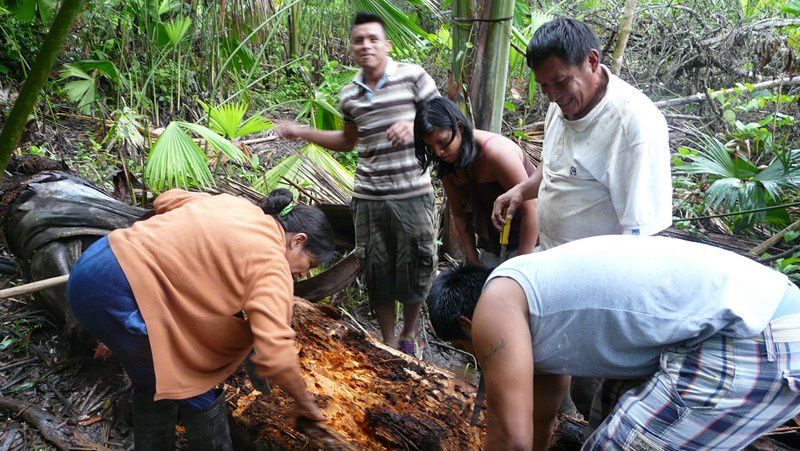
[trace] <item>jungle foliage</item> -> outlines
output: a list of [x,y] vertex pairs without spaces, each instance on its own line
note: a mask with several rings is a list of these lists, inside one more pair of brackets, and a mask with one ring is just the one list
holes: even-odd
[[[338,92],[356,72],[348,51],[349,24],[354,10],[369,10],[384,16],[396,59],[420,63],[433,75],[443,93],[467,98],[469,77],[463,77],[464,87],[453,83],[454,63],[469,74],[471,62],[483,45],[478,32],[482,3],[466,0],[278,0],[231,2],[188,0],[88,0],[33,118],[33,124],[57,124],[66,118],[89,117],[101,128],[74,142],[78,149],[62,149],[52,136],[33,134],[19,150],[69,158],[103,152],[93,160],[120,166],[156,193],[174,186],[207,188],[231,178],[262,191],[282,183],[314,189],[314,175],[296,169],[307,159],[332,176],[333,184],[346,193],[352,187],[346,183],[356,166],[356,152],[330,154],[316,147],[301,148],[269,138],[273,121],[292,118],[320,129],[339,129]],[[798,195],[798,83],[789,82],[766,89],[753,88],[760,81],[797,77],[800,70],[800,0],[643,0],[636,2],[620,75],[657,101],[706,92],[704,100],[664,109],[671,126],[675,173],[675,215],[682,227],[700,226],[766,237],[791,222]],[[574,16],[595,28],[607,57],[616,46],[626,1],[579,1],[503,0],[513,2],[513,16],[509,22],[509,73],[504,102],[503,132],[523,141],[531,124],[542,120],[547,103],[537,88],[522,54],[536,27],[556,16]],[[6,44],[0,48],[0,109],[8,110],[60,5],[56,0],[0,0],[0,35]],[[85,175],[107,184],[108,168],[97,168]],[[759,210],[696,222],[688,219],[751,210]],[[79,168],[90,169],[84,157]]]

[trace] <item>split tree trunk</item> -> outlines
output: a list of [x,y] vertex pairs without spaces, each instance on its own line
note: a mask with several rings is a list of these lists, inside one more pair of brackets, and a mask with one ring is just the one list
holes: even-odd
[[470,88],[470,99],[472,103],[475,128],[501,133],[508,68],[510,45],[510,37],[515,0],[489,0],[483,5],[484,10],[481,15],[483,22],[479,26],[478,42]]

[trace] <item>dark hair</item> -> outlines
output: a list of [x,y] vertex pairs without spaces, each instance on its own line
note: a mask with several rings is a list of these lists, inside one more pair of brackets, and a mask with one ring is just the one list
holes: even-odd
[[305,233],[308,237],[305,247],[316,259],[321,264],[326,263],[334,257],[334,233],[332,227],[324,213],[316,207],[304,205],[294,205],[289,212],[283,215],[279,214],[293,201],[293,194],[288,189],[280,188],[269,193],[261,202],[259,206],[265,213],[273,216],[281,225],[286,233]]
[[381,17],[375,14],[362,11],[358,11],[355,16],[350,30],[352,34],[352,30],[355,26],[368,23],[379,23],[383,30],[385,38],[388,37],[385,23]]
[[565,63],[573,66],[580,65],[593,49],[601,54],[600,44],[594,32],[582,22],[567,18],[558,18],[541,25],[534,34],[527,48],[526,57],[528,66],[532,69],[536,69],[545,61],[552,56],[557,56]]
[[437,130],[450,130],[452,134],[451,143],[459,131],[458,123],[461,124],[461,135],[460,156],[457,167],[466,168],[472,165],[479,153],[479,149],[474,140],[472,125],[455,103],[443,97],[434,97],[418,105],[414,123],[415,154],[423,173],[429,166],[433,165],[437,176],[441,178],[456,170],[454,165],[439,159],[425,143],[423,138]]
[[441,339],[449,341],[468,338],[461,328],[458,320],[461,315],[471,319],[485,283],[492,270],[467,264],[459,264],[451,268],[444,270],[433,283],[426,300],[431,324],[437,336]]

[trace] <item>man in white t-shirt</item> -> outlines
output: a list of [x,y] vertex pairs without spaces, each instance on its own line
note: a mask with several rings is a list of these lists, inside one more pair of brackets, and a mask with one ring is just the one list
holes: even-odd
[[643,93],[612,74],[600,61],[599,41],[585,24],[572,19],[557,19],[543,25],[537,30],[528,47],[527,60],[542,91],[551,101],[546,117],[542,162],[530,178],[497,198],[493,211],[493,223],[500,229],[505,222],[503,210],[512,216],[522,201],[539,197],[537,214],[541,249],[547,249],[584,237],[613,234],[653,235],[671,225],[671,189],[670,156],[667,124],[659,110]]

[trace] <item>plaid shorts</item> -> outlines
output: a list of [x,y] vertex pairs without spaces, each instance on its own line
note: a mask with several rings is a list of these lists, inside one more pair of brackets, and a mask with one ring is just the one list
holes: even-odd
[[397,301],[407,304],[418,304],[424,300],[429,289],[437,260],[435,239],[436,233],[435,195],[431,192],[426,194],[408,199],[382,200],[353,199],[351,204],[355,226],[356,250],[359,254],[366,281],[368,296],[373,306]]
[[639,385],[636,381],[604,381],[596,397],[590,423],[597,421],[610,406],[616,405],[583,446],[583,450],[635,450],[740,449],[800,413],[800,342],[783,343],[773,341],[769,327],[762,336],[750,340],[716,335],[692,348],[669,348],[662,353],[659,372]]

